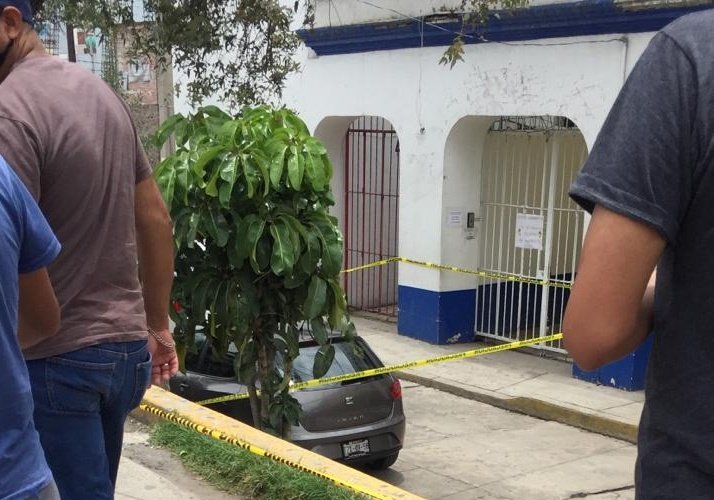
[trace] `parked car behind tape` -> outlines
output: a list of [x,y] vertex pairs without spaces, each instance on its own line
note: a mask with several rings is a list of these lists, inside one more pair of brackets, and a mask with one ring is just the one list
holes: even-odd
[[[299,425],[288,428],[286,439],[324,456],[352,465],[365,464],[374,469],[386,469],[396,461],[404,440],[405,424],[400,381],[390,374],[386,374],[304,389],[293,394],[303,407],[303,416]],[[215,360],[204,335],[196,334],[197,354],[186,354],[186,374],[179,373],[170,382],[171,391],[191,401],[199,401],[229,394],[246,392],[246,387],[236,381],[233,366],[236,348],[230,349],[226,358]],[[336,352],[334,361],[326,377],[351,373],[384,366],[362,337],[357,337],[354,345],[338,338],[333,339]],[[312,379],[312,366],[319,347],[312,339],[300,342],[300,355],[294,360],[293,381],[300,382]],[[241,399],[209,405],[213,409],[252,426],[253,421],[248,399]]]

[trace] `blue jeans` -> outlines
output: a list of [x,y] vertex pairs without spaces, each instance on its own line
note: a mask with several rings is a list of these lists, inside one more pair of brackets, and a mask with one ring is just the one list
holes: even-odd
[[123,439],[124,424],[129,412],[139,404],[150,381],[151,373],[151,361],[146,341],[104,343],[53,357],[27,362],[35,405],[34,419],[46,457],[62,498],[67,500],[82,499],[100,500],[113,498]]

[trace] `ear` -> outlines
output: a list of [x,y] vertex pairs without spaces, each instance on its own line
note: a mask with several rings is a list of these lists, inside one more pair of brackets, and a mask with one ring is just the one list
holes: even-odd
[[18,38],[25,28],[25,24],[22,18],[21,12],[15,7],[8,6],[3,9],[2,14],[2,19],[5,23],[7,36],[12,40]]

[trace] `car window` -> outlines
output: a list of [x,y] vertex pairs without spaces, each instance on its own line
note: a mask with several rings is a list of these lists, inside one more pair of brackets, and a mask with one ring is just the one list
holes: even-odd
[[[360,371],[377,367],[361,349],[357,349],[358,353],[350,342],[334,342],[335,356],[333,363],[324,377],[329,377],[354,373]],[[300,350],[300,355],[295,360],[293,366],[293,378],[296,383],[313,379],[313,368],[315,357],[319,349],[319,345],[303,347]]]
[[[208,375],[227,378],[235,377],[233,363],[238,349],[231,343],[226,356],[220,359],[216,358],[207,344],[205,335],[197,332],[195,338],[197,352],[186,354],[186,367],[191,370]],[[379,365],[366,353],[359,340],[354,345],[350,342],[338,341],[334,342],[335,352],[335,358],[325,377],[344,375],[378,367]],[[319,351],[320,345],[301,345],[299,355],[293,362],[293,379],[296,383],[313,379],[313,368],[315,357]],[[276,368],[281,375],[283,371],[283,359],[279,352],[276,357]]]

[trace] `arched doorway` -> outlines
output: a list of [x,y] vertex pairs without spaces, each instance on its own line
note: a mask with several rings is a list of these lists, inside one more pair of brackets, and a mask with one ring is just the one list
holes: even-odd
[[[477,290],[475,327],[477,335],[508,341],[539,337],[560,331],[564,309],[569,295],[569,286],[573,281],[581,247],[584,219],[582,210],[569,199],[568,190],[587,155],[587,147],[581,133],[573,122],[564,117],[539,116],[535,117],[502,117],[496,120],[489,129],[484,147],[480,194],[482,227],[479,249],[479,268],[491,273],[514,275],[525,281],[483,280]],[[562,350],[560,342],[542,348]],[[547,281],[544,286],[526,280]]]
[[[374,116],[363,116],[354,120],[349,126],[344,139],[344,222],[345,268],[350,269],[398,256],[399,192],[399,141],[396,131],[387,119]],[[397,317],[397,263],[389,263],[345,275],[345,286],[349,308],[367,311],[390,317]]]

